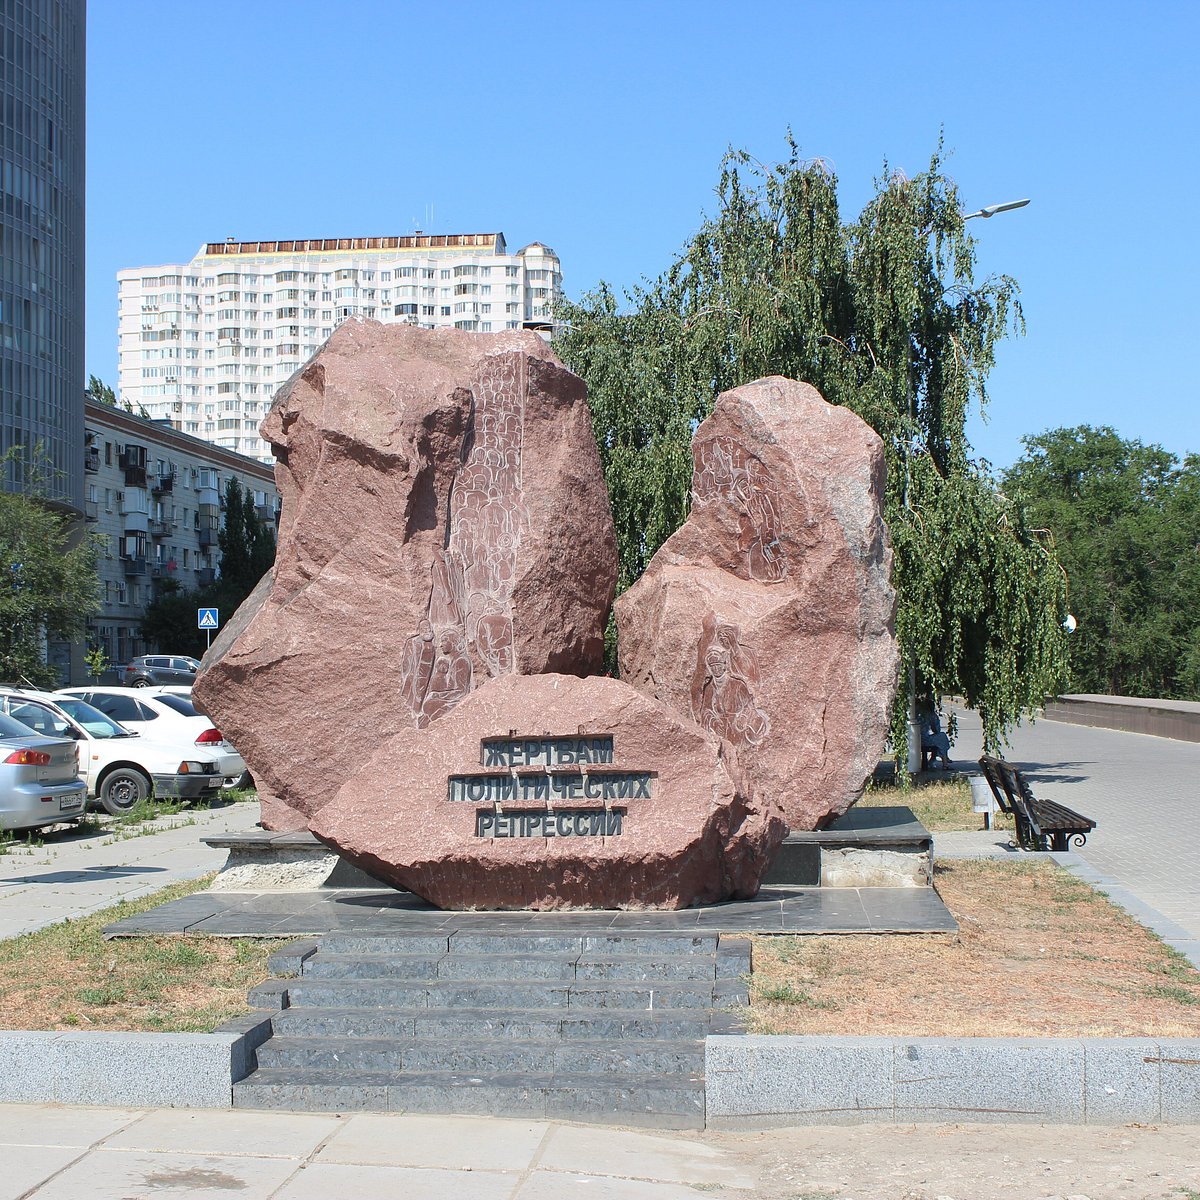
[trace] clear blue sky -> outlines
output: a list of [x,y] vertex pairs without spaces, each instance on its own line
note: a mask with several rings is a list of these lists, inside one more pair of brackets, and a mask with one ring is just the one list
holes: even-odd
[[1200,121],[1200,6],[1194,3],[900,2],[536,2],[416,4],[403,0],[201,0],[90,0],[89,26],[88,370],[115,384],[117,269],[189,259],[204,241],[502,230],[513,247],[541,239],[562,257],[566,291],[574,297],[604,279],[621,289],[660,272],[712,206],[719,159],[731,144],[769,163],[783,156],[789,124],[805,155],[831,160],[840,177],[843,212],[858,212],[885,160],[913,174],[925,167],[943,126],[953,175],[970,207],[1029,196],[1029,208],[975,223],[981,270],[1013,274],[1022,286],[1028,335],[1001,344],[986,422],[972,419],[971,439],[978,454],[1003,467],[1020,455],[1020,436],[1058,425],[1101,424],[1179,454],[1200,449],[1194,348],[1200,314],[1200,167],[1195,130]]

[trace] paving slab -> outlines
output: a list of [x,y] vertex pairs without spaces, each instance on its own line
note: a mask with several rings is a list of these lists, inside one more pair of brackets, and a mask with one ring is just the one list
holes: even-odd
[[364,1166],[315,1163],[298,1173],[274,1195],[273,1200],[331,1200],[335,1198],[360,1198],[364,1200],[484,1200],[510,1200],[516,1181],[514,1175],[484,1171],[444,1170],[387,1166]]
[[151,1196],[158,1200],[192,1200],[199,1195],[236,1195],[241,1200],[267,1200],[298,1170],[298,1160],[259,1157],[216,1156],[113,1150],[98,1150],[87,1153],[32,1192],[30,1200],[123,1200]]
[[41,1104],[0,1104],[0,1146],[34,1145],[47,1147],[58,1146],[83,1148],[116,1134],[145,1115],[141,1109],[97,1108]]
[[5,1146],[3,1153],[3,1168],[0,1172],[0,1200],[15,1200],[26,1195],[33,1189],[51,1179],[81,1156],[82,1150],[74,1147],[26,1145]]
[[734,1159],[714,1148],[690,1142],[602,1127],[584,1127],[555,1125],[538,1161],[539,1169],[684,1184],[711,1189],[755,1189],[755,1177]]
[[[170,1152],[196,1155],[302,1159],[316,1153],[327,1139],[345,1130],[346,1122],[324,1114],[298,1113],[265,1114],[251,1111],[162,1109],[140,1114],[140,1118],[111,1133],[104,1141],[105,1149],[151,1152]],[[72,1109],[61,1111],[102,1113],[106,1110]]]
[[551,1128],[546,1122],[407,1114],[357,1114],[342,1122],[337,1132],[315,1157],[318,1163],[376,1165],[497,1172],[524,1172]]
[[106,936],[123,937],[172,932],[221,936],[316,937],[333,932],[385,934],[494,933],[553,935],[571,931],[589,932],[746,933],[955,932],[957,925],[934,888],[808,888],[783,885],[763,888],[755,899],[679,911],[642,911],[453,913],[437,909],[411,896],[397,906],[394,892],[325,888],[316,893],[237,893],[211,892],[170,902],[146,914],[123,919],[106,928]]
[[563,1196],[585,1196],[590,1200],[697,1200],[698,1190],[687,1185],[636,1180],[623,1180],[595,1175],[558,1173],[538,1170],[521,1186],[511,1200],[563,1200]]

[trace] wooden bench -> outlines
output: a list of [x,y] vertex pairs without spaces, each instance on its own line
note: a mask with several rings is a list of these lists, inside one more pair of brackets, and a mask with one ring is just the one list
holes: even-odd
[[1020,770],[1001,759],[986,755],[979,760],[979,765],[1001,810],[1013,818],[1019,847],[1027,851],[1066,851],[1073,840],[1075,847],[1084,846],[1086,835],[1096,827],[1095,821],[1060,804],[1035,797]]

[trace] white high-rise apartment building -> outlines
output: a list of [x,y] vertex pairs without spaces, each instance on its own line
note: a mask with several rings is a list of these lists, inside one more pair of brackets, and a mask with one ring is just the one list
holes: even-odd
[[307,360],[342,321],[356,317],[483,332],[527,327],[549,336],[553,301],[561,289],[560,260],[550,248],[535,242],[509,255],[503,234],[417,235],[411,236],[206,244],[189,263],[128,269],[119,272],[119,392],[121,404],[223,448],[271,462],[270,445],[260,438],[259,427],[277,389]]

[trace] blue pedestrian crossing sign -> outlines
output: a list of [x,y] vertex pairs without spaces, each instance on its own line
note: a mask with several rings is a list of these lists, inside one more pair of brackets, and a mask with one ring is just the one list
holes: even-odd
[[204,630],[216,630],[219,626],[219,612],[218,608],[213,607],[211,608],[198,608],[198,628]]

